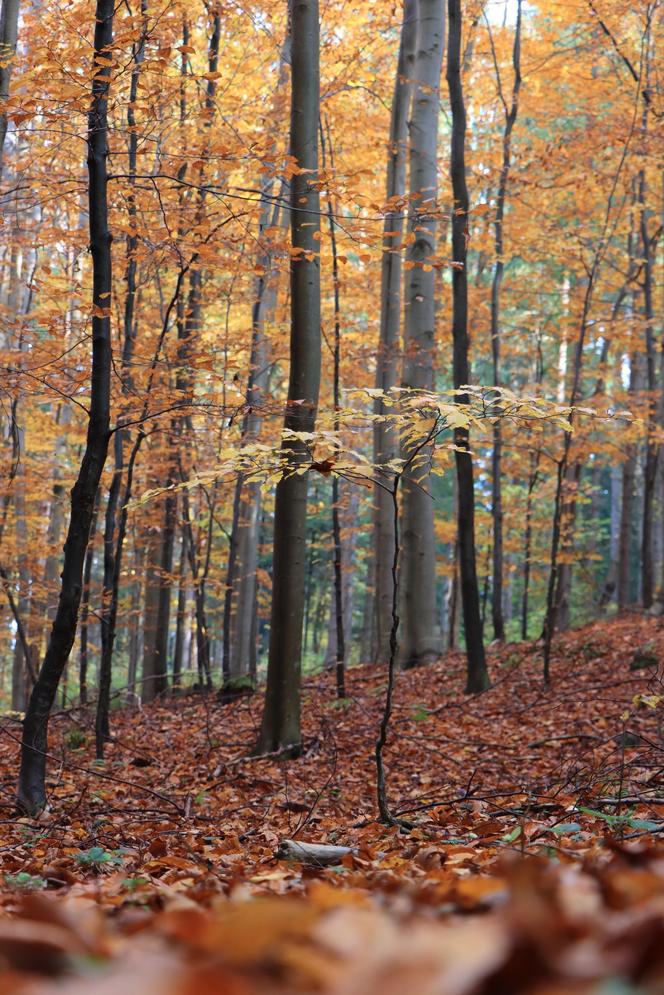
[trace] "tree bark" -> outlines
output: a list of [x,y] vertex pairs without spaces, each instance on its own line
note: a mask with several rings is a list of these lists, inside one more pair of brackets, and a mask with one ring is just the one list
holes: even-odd
[[[643,168],[639,174],[638,197],[640,224],[641,254],[643,270],[643,314],[645,325],[646,363],[646,386],[648,393],[647,441],[643,485],[643,511],[641,545],[641,582],[643,607],[647,609],[652,606],[655,592],[653,545],[655,498],[655,489],[659,456],[659,446],[656,439],[657,425],[657,394],[656,350],[654,332],[653,283],[652,249],[648,228],[647,189],[645,171]],[[647,117],[644,112],[644,132]]]
[[[436,248],[437,206],[437,165],[440,80],[444,43],[444,0],[420,0],[410,128],[409,181],[409,239],[405,293],[404,357],[401,385],[415,391],[429,392],[434,389],[435,291],[435,272],[433,266]],[[401,606],[400,663],[404,666],[413,666],[434,660],[442,650],[436,599],[436,548],[430,474],[426,468],[426,454],[417,465],[410,465],[402,483],[402,522],[403,552],[400,577]]]
[[[292,432],[312,432],[315,426],[320,380],[320,257],[319,253],[320,205],[317,183],[320,92],[319,61],[319,0],[294,0],[291,12],[292,56],[291,153],[301,172],[294,175],[291,182],[291,225],[293,253],[291,260],[291,364],[284,428]],[[285,437],[281,447],[287,469],[276,488],[274,520],[272,608],[267,683],[258,752],[284,750],[296,756],[300,750],[300,683],[306,547],[308,464],[310,458],[305,441]]]
[[111,73],[111,58],[114,0],[97,0],[94,39],[94,72],[88,126],[89,224],[93,272],[92,325],[92,363],[88,426],[86,444],[78,476],[71,495],[71,515],[65,544],[61,587],[58,605],[44,660],[30,698],[23,726],[17,805],[26,813],[35,814],[46,805],[45,780],[48,743],[48,721],[60,678],[68,659],[75,638],[85,556],[94,512],[95,499],[108,450],[110,413],[110,381],[112,361],[110,318],[111,276],[111,236],[108,225],[107,182],[107,104]]
[[[517,116],[521,77],[520,65],[521,43],[521,0],[517,0],[517,11],[512,61],[514,72],[514,79],[509,110],[502,96],[502,89],[497,62],[496,67],[499,89],[505,112],[505,121],[502,146],[503,155],[498,187],[494,228],[494,243],[495,261],[491,293],[491,333],[493,376],[494,387],[500,388],[501,382],[500,353],[500,295],[504,271],[504,216],[508,183],[511,164],[511,149],[512,133]],[[503,613],[503,518],[502,495],[502,429],[501,418],[496,418],[493,428],[492,470],[492,512],[493,534],[492,567],[492,619],[495,639],[505,641],[505,627]]]
[[91,584],[94,556],[94,542],[98,512],[95,506],[84,564],[83,576],[82,599],[80,610],[79,674],[79,698],[82,705],[88,704],[89,643],[89,615]]
[[[124,470],[124,446],[127,439],[127,431],[118,426],[113,445],[114,466],[104,520],[102,601],[101,612],[101,654],[99,672],[99,691],[96,716],[96,752],[98,760],[103,758],[104,744],[110,737],[109,717],[113,651],[115,641],[120,577],[126,521],[126,512],[122,504],[120,511],[120,523],[118,528],[117,515]],[[144,60],[147,25],[147,0],[141,0],[142,31],[132,50],[133,60],[127,116],[129,136],[128,161],[129,186],[128,207],[128,232],[125,245],[125,290],[121,376],[122,392],[126,396],[133,386],[132,365],[136,335],[135,308],[137,285],[138,216],[135,193],[138,147],[138,135],[134,108],[138,94],[141,66]],[[131,458],[131,474],[137,453],[135,448]],[[124,504],[129,499],[125,487]]]
[[[449,29],[447,74],[452,120],[450,167],[454,205],[452,221],[452,246],[454,267],[452,273],[453,307],[453,379],[456,391],[470,382],[468,323],[467,245],[469,200],[466,179],[465,152],[466,119],[460,65],[462,18],[460,0],[448,0]],[[458,535],[460,580],[467,659],[467,693],[479,693],[489,686],[484,647],[476,566],[473,465],[469,445],[469,432],[463,428],[456,428],[454,433],[458,494]],[[456,394],[456,403],[469,404],[468,394]]]
[[187,609],[187,568],[186,531],[182,529],[178,583],[178,593],[175,636],[172,671],[172,681],[174,689],[180,686],[184,660],[185,628]]
[[4,149],[8,124],[8,120],[5,105],[8,98],[12,71],[17,45],[19,12],[20,4],[19,0],[2,0],[2,9],[0,15],[0,179],[2,175],[4,162]]
[[[387,164],[386,202],[381,271],[381,300],[380,327],[375,387],[385,393],[397,386],[402,307],[402,263],[404,212],[408,150],[408,121],[411,102],[416,49],[419,0],[404,0],[403,13],[397,68],[392,101]],[[373,656],[376,662],[385,662],[389,655],[389,639],[391,628],[393,542],[392,505],[391,496],[384,486],[376,486],[374,492],[374,576],[376,628]],[[374,462],[382,484],[390,480],[390,474],[380,469],[399,455],[399,443],[395,427],[386,420],[374,423]],[[389,410],[381,397],[374,404],[374,413],[383,418]]]

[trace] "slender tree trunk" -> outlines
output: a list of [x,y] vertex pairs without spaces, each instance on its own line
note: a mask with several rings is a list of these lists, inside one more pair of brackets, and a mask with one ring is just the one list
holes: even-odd
[[79,676],[79,698],[82,705],[87,704],[88,698],[89,648],[89,615],[91,584],[94,555],[94,542],[97,524],[98,510],[96,505],[90,531],[89,541],[84,563],[82,597],[80,612]]
[[2,177],[4,158],[4,149],[8,124],[8,120],[5,105],[8,98],[12,71],[12,64],[15,56],[17,45],[19,12],[20,4],[19,0],[2,0],[2,9],[0,15],[0,178]]
[[529,603],[531,567],[532,539],[532,517],[534,492],[539,476],[539,463],[540,453],[531,453],[531,464],[527,490],[524,541],[523,566],[523,588],[521,618],[521,637],[525,642],[528,637]]
[[[501,384],[500,351],[500,296],[504,270],[504,217],[508,182],[511,164],[511,148],[512,134],[518,111],[519,94],[521,83],[520,60],[521,38],[521,0],[517,0],[517,14],[512,58],[514,75],[511,103],[509,111],[503,97],[497,63],[496,69],[501,97],[505,112],[505,125],[503,135],[503,155],[498,188],[494,226],[494,241],[495,261],[491,293],[491,332],[493,375],[494,386],[499,388]],[[493,534],[492,571],[492,619],[495,639],[502,641],[506,638],[503,614],[503,517],[502,494],[502,429],[501,418],[496,418],[493,428],[492,472],[492,512]]]
[[[332,480],[332,515],[334,602],[336,669],[336,689],[338,698],[345,698],[345,638],[344,621],[343,554],[340,519],[340,494],[339,477],[333,473]],[[333,404],[335,413],[333,427],[335,437],[339,438],[341,430],[339,415],[341,406],[340,385],[341,339],[340,288],[335,220],[335,209],[328,189],[327,198],[327,208],[332,256],[333,297],[334,307],[333,364]],[[330,169],[334,172],[334,158],[329,127],[326,142],[322,122],[320,122],[320,138],[323,169],[327,171],[326,154],[326,143],[330,162]]]
[[[399,52],[392,102],[387,165],[386,201],[388,209],[385,217],[382,254],[380,331],[376,369],[376,388],[386,394],[397,385],[402,307],[402,261],[404,214],[408,152],[408,121],[411,103],[416,49],[419,0],[404,0]],[[391,496],[384,486],[376,486],[374,493],[374,576],[376,629],[373,657],[376,662],[385,662],[389,656],[389,641],[392,624],[392,611],[393,513]],[[380,470],[399,455],[399,443],[396,430],[389,420],[377,420],[374,429],[374,462],[383,485],[390,479],[389,473]],[[383,419],[389,410],[380,396],[374,406],[375,413]]]
[[164,502],[164,515],[161,533],[157,620],[157,631],[154,646],[154,659],[152,671],[155,675],[155,693],[162,694],[168,689],[168,643],[170,627],[170,610],[174,544],[177,515],[177,500],[175,494],[167,493]]
[[141,655],[142,631],[142,583],[141,578],[144,566],[144,550],[136,548],[135,542],[133,557],[134,568],[132,572],[133,580],[131,587],[131,610],[128,625],[128,665],[127,688],[129,696],[134,696],[136,692],[136,681],[138,669],[138,662]]
[[[624,611],[631,603],[631,567],[632,539],[637,461],[637,446],[632,441],[628,446],[627,457],[623,463],[622,474],[622,489],[618,560],[617,598],[619,611]],[[634,396],[640,389],[639,355],[633,354],[630,361],[629,395]]]
[[[162,593],[165,587],[163,582],[164,556],[165,543],[163,537],[164,526],[172,535],[172,528],[166,523],[171,511],[167,506],[169,494],[158,506],[164,525],[156,526],[149,526],[146,547],[145,593],[144,604],[144,641],[141,697],[143,701],[151,701],[166,690],[166,658],[162,656],[164,637],[160,629],[160,616],[163,610]],[[169,551],[172,557],[172,538]]]
[[[109,717],[113,651],[115,639],[119,591],[119,576],[123,554],[124,528],[120,526],[120,534],[116,535],[118,506],[124,470],[124,450],[127,434],[123,428],[117,428],[113,446],[114,466],[104,519],[103,572],[101,618],[101,653],[99,673],[99,691],[96,716],[96,751],[98,760],[103,758],[104,744],[110,737]],[[132,387],[132,365],[136,333],[135,310],[137,282],[138,216],[135,189],[138,148],[138,134],[134,109],[137,98],[141,67],[144,60],[147,25],[147,0],[141,0],[142,34],[134,46],[127,119],[129,135],[128,164],[129,181],[128,214],[129,231],[125,243],[125,292],[122,356],[122,390],[125,397]],[[126,521],[126,512],[122,508],[120,517]]]
[[657,388],[656,351],[654,334],[653,281],[652,251],[648,227],[647,190],[645,172],[642,168],[639,175],[638,198],[640,217],[641,254],[643,266],[643,314],[645,325],[646,355],[646,386],[648,393],[648,433],[643,485],[643,514],[641,544],[641,579],[643,607],[647,609],[652,606],[655,592],[653,548],[655,493],[659,455],[659,446],[656,439],[657,423]]
[[48,721],[60,678],[68,659],[75,638],[85,556],[94,512],[95,499],[108,450],[110,414],[110,380],[112,361],[110,325],[111,265],[111,238],[108,226],[107,184],[107,102],[111,71],[109,56],[112,44],[113,0],[97,0],[94,39],[94,54],[96,69],[92,85],[92,98],[88,124],[88,154],[90,243],[93,263],[92,364],[88,427],[86,445],[78,476],[71,495],[71,513],[64,553],[61,590],[57,609],[44,660],[30,698],[24,721],[18,789],[18,805],[30,815],[41,810],[46,803],[45,780],[48,743]]
[[[300,170],[291,180],[291,224],[293,255],[291,261],[291,360],[288,395],[284,426],[287,431],[312,432],[315,426],[320,380],[320,258],[319,253],[320,207],[317,183],[320,88],[319,67],[319,0],[296,0],[291,9],[292,62],[291,153]],[[286,438],[281,448],[289,469],[276,486],[274,517],[273,582],[270,640],[266,695],[257,752],[284,750],[296,755],[300,752],[300,682],[306,546],[308,451],[305,442]]]
[[[467,246],[469,200],[466,182],[465,149],[466,119],[460,67],[462,17],[460,0],[448,0],[449,32],[447,74],[452,120],[450,167],[454,204],[452,223],[452,245],[454,265],[452,273],[453,301],[453,378],[456,391],[470,382],[468,322]],[[467,660],[467,692],[480,693],[489,686],[484,647],[476,566],[473,465],[469,445],[469,432],[463,428],[457,428],[454,433],[458,494],[458,533],[460,578]],[[468,395],[460,394],[455,397],[458,404],[469,404]]]
[[173,657],[172,680],[174,689],[180,687],[184,660],[185,626],[187,611],[187,564],[186,533],[184,529],[182,531],[179,568],[178,575],[178,593],[175,637]]
[[[415,391],[430,391],[434,389],[435,272],[433,266],[436,248],[437,207],[437,166],[440,78],[444,46],[444,0],[419,0],[419,15],[410,127],[409,186],[410,191],[408,265],[405,287],[405,309],[403,386]],[[433,660],[442,650],[436,601],[436,577],[434,515],[430,473],[426,469],[425,453],[421,463],[410,467],[402,483],[402,520],[403,554],[401,558],[400,663],[405,666],[413,666]]]

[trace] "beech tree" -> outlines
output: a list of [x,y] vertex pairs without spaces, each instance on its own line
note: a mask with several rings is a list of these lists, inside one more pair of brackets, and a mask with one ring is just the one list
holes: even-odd
[[18,36],[18,26],[20,6],[20,0],[2,0],[2,6],[0,12],[0,177],[2,177],[4,158],[4,151],[8,122],[5,105],[8,98],[12,71],[12,63],[16,52]]
[[[467,405],[470,397],[460,389],[471,382],[469,359],[467,250],[469,199],[467,187],[465,158],[466,118],[461,73],[462,12],[460,0],[448,0],[448,26],[447,79],[452,120],[450,156],[450,174],[453,194],[452,235],[453,268],[452,273],[453,309],[452,327],[453,345],[453,380],[458,405]],[[457,520],[460,580],[467,659],[467,692],[480,693],[490,685],[485,657],[476,564],[473,465],[468,428],[456,427],[454,431],[455,454],[458,494],[458,515]]]
[[[433,265],[436,249],[437,205],[437,170],[439,95],[444,42],[444,0],[419,0],[411,116],[410,121],[408,246],[406,256],[404,348],[402,386],[418,391],[430,391],[434,386],[435,303],[435,271]],[[403,551],[400,575],[401,607],[400,655],[402,664],[411,666],[433,660],[442,650],[436,602],[434,512],[430,479],[424,463],[409,467],[402,482],[402,535]]]
[[[509,108],[504,96],[499,68],[496,63],[496,75],[499,94],[505,117],[502,144],[502,159],[496,203],[494,226],[494,243],[495,259],[491,293],[491,339],[494,386],[501,387],[500,352],[500,304],[501,288],[505,266],[503,229],[512,151],[512,135],[518,112],[519,93],[521,85],[521,37],[522,7],[521,0],[517,0],[517,9],[512,61],[514,74],[511,98]],[[492,614],[494,637],[499,640],[505,640],[505,627],[503,613],[503,574],[504,570],[503,547],[502,470],[502,431],[501,420],[497,418],[493,430],[492,467],[492,512],[493,534],[492,559]]]
[[[376,370],[376,388],[385,394],[397,385],[402,322],[403,238],[408,151],[409,117],[412,96],[419,14],[419,0],[404,0],[397,68],[392,99],[386,175],[386,202],[388,208],[384,223],[381,272],[380,328]],[[392,565],[394,554],[394,529],[391,497],[381,480],[374,490],[374,541],[373,545],[376,625],[373,655],[378,662],[387,660],[392,619]],[[394,426],[385,418],[386,408],[382,397],[375,402],[375,412],[379,416],[374,429],[374,461],[379,469],[398,456],[399,447]]]
[[93,264],[92,329],[92,360],[87,440],[77,479],[71,494],[70,519],[64,551],[60,596],[45,656],[29,700],[23,724],[18,794],[18,806],[30,815],[39,812],[46,803],[45,774],[48,745],[48,723],[56,692],[75,639],[82,585],[83,568],[93,517],[95,500],[108,449],[110,417],[110,381],[112,362],[110,317],[112,285],[111,236],[108,225],[107,174],[108,93],[111,80],[114,0],[97,0],[91,78],[92,94],[88,122],[88,198],[90,245]]
[[293,0],[291,11],[291,154],[293,161],[290,204],[292,249],[291,254],[291,320],[290,369],[282,448],[286,469],[276,488],[275,501],[272,579],[273,588],[267,682],[260,735],[257,747],[258,752],[285,751],[295,756],[300,750],[300,680],[305,581],[308,466],[310,458],[305,434],[314,430],[319,394],[321,354],[320,310],[320,200],[317,183],[320,98],[319,54],[319,0]]

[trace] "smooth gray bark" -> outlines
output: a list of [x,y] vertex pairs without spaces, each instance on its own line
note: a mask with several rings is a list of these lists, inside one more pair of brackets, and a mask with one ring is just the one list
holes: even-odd
[[[418,0],[404,0],[402,24],[397,69],[392,101],[387,166],[386,196],[387,208],[384,227],[381,278],[381,306],[379,344],[376,365],[376,387],[385,393],[397,385],[402,313],[402,255],[408,147],[408,122],[413,87],[419,6]],[[387,660],[389,653],[389,639],[392,622],[392,581],[391,572],[394,550],[392,499],[385,486],[376,486],[374,494],[375,644],[372,657],[378,662]],[[399,456],[399,443],[395,427],[388,421],[377,421],[374,430],[374,461],[378,469]],[[380,397],[375,404],[375,413],[383,417],[388,409]],[[381,485],[389,482],[390,476],[377,469]]]
[[[435,272],[432,265],[435,256],[438,213],[437,196],[437,172],[439,93],[444,43],[444,0],[420,0],[410,128],[409,175],[408,265],[405,283],[405,319],[402,385],[415,391],[429,392],[435,388],[434,361],[435,335]],[[402,481],[402,556],[400,578],[400,664],[412,666],[434,659],[442,650],[436,599],[436,570],[434,516],[430,474],[426,466],[427,453],[422,453],[422,459],[409,467]]]
[[20,5],[19,0],[2,0],[2,9],[0,15],[0,177],[2,176],[4,161],[4,149],[8,125],[8,121],[5,104],[8,99],[14,58],[17,46],[19,13]]

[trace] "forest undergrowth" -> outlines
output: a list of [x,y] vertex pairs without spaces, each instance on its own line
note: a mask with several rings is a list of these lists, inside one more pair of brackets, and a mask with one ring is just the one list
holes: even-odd
[[[6,718],[2,722],[2,895],[0,992],[185,993],[317,992],[351,993],[592,992],[660,992],[664,983],[664,848],[659,844],[664,798],[661,722],[664,621],[633,614],[571,632],[557,640],[551,686],[542,685],[540,647],[521,643],[490,649],[493,688],[475,698],[464,695],[462,656],[398,674],[395,706],[386,756],[390,806],[408,827],[385,827],[376,821],[373,750],[385,692],[385,667],[363,666],[348,671],[348,700],[335,699],[333,671],[306,678],[304,752],[300,759],[249,758],[261,713],[258,695],[222,705],[213,696],[181,695],[140,709],[125,707],[114,715],[114,739],[104,765],[95,764],[93,715],[79,708],[55,716],[49,787],[50,809],[37,821],[14,817],[13,791],[20,725]],[[274,854],[285,839],[351,847],[335,866],[285,860]]]

